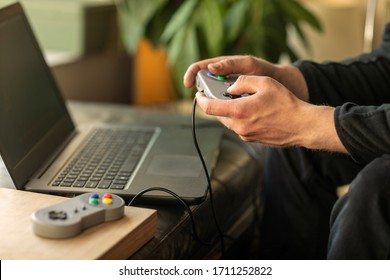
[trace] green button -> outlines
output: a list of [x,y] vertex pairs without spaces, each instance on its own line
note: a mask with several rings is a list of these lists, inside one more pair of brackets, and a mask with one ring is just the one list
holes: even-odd
[[224,76],[220,75],[218,75],[217,78],[219,80],[223,80],[226,78]]
[[95,205],[99,204],[99,199],[97,198],[90,198],[89,200],[89,204],[95,204]]

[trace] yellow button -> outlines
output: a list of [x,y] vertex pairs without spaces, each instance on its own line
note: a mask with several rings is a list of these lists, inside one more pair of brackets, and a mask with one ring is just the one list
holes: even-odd
[[109,205],[107,204],[112,204],[112,199],[110,198],[103,198],[103,204]]

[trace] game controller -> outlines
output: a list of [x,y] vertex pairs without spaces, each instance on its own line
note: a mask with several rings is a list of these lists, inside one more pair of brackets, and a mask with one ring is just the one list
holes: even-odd
[[238,76],[229,75],[229,76],[216,75],[204,69],[198,72],[196,78],[196,86],[199,91],[204,93],[207,97],[215,99],[222,99],[227,100],[236,98],[241,96],[236,95],[232,95],[227,92],[227,89],[237,80]]
[[116,195],[108,193],[104,194],[86,193],[65,201],[39,210],[33,213],[31,218],[33,225],[33,230],[36,235],[43,237],[56,239],[65,238],[69,238],[75,236],[85,229],[101,223],[120,219],[124,214],[124,207],[125,203],[122,198]]

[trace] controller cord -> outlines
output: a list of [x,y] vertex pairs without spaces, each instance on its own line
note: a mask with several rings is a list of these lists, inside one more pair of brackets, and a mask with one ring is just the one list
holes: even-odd
[[218,222],[218,221],[214,205],[213,191],[212,188],[211,179],[206,165],[202,154],[199,146],[196,134],[196,122],[195,124],[196,115],[197,99],[195,95],[193,102],[192,115],[192,135],[194,144],[200,159],[207,179],[208,187],[208,191],[210,199],[210,204],[214,221],[216,227],[219,235],[222,255],[226,254],[225,253],[225,245],[224,238],[225,236]]
[[[193,101],[192,116],[192,135],[194,144],[202,164],[208,184],[207,189],[210,199],[210,203],[213,219],[218,232],[218,237],[220,241],[221,251],[223,257],[225,254],[225,243],[224,239],[230,237],[225,235],[222,230],[218,222],[214,204],[213,192],[211,186],[211,181],[209,173],[205,162],[199,146],[196,134],[196,126],[195,122],[197,101],[196,96]],[[202,241],[198,234],[194,219],[193,214],[190,207],[179,195],[172,191],[168,189],[161,187],[152,187],[144,190],[136,194],[128,204],[128,206],[133,205],[135,200],[139,197],[148,192],[155,191],[160,191],[165,192],[176,198],[185,208],[190,218],[194,237],[198,242],[209,247],[215,243],[215,239],[209,242]]]

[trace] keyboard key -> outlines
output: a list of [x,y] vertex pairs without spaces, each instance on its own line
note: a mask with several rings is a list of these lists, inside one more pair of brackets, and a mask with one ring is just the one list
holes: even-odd
[[111,180],[103,180],[98,184],[98,188],[101,189],[108,189],[110,186],[112,182]]
[[111,189],[121,190],[124,189],[125,185],[126,184],[117,184],[113,183],[110,188]]
[[98,182],[94,181],[89,181],[85,184],[85,188],[96,188],[98,184]]
[[73,183],[73,187],[84,187],[84,186],[86,182],[84,181],[77,181]]

